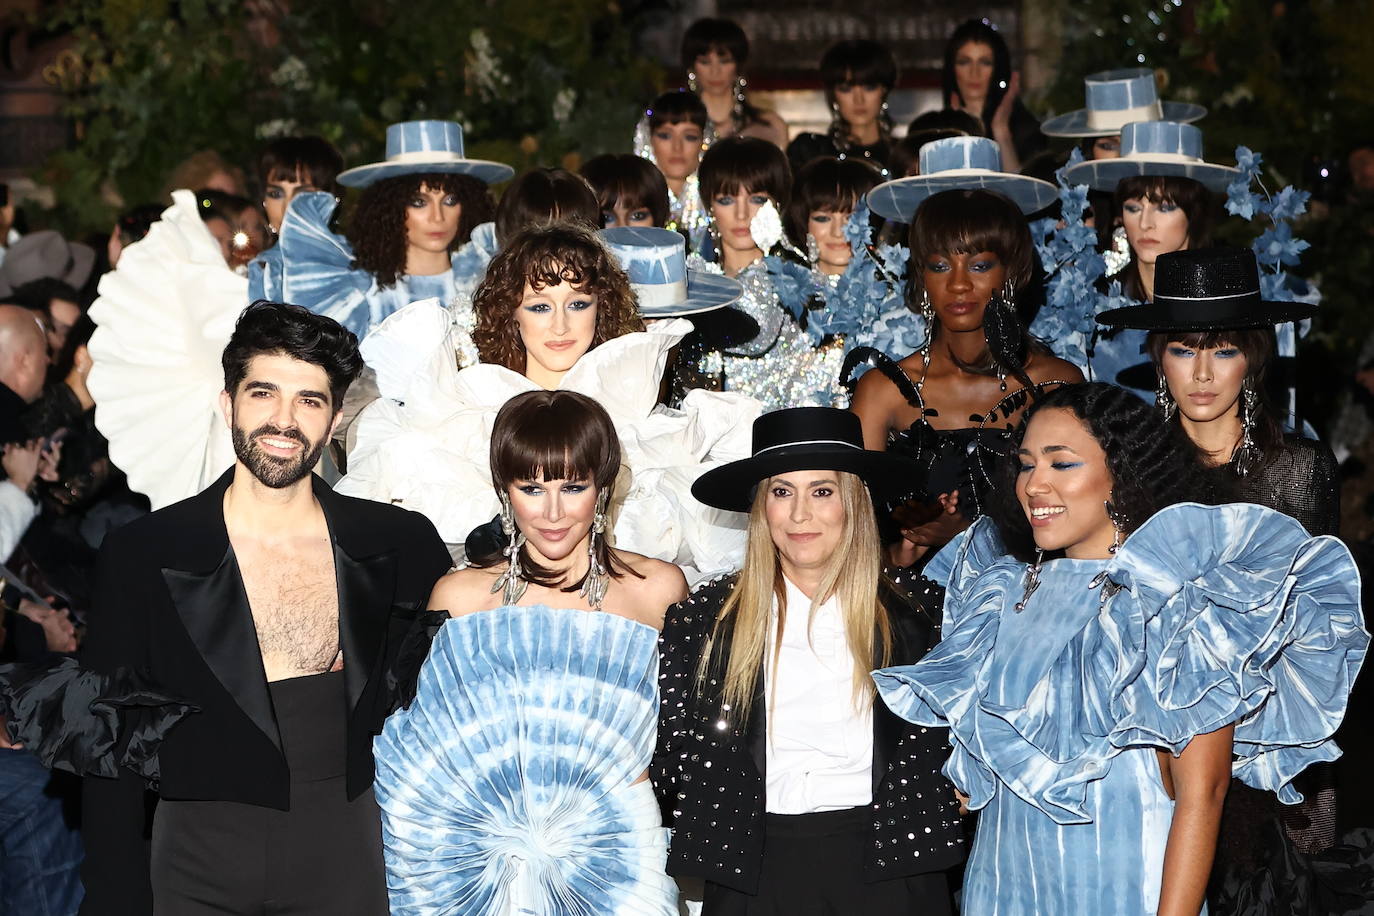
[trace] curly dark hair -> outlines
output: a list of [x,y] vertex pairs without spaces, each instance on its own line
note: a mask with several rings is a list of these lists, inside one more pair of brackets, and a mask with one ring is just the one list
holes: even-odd
[[482,362],[498,364],[523,374],[526,367],[526,353],[513,317],[528,284],[537,290],[567,282],[596,297],[596,328],[591,348],[622,335],[644,329],[636,299],[624,271],[594,233],[580,223],[556,222],[526,229],[509,240],[491,262],[474,295],[473,306],[477,321],[472,335]]
[[481,223],[492,220],[495,206],[487,185],[469,175],[427,173],[384,179],[366,188],[349,217],[345,233],[354,251],[354,266],[374,275],[382,288],[392,286],[405,272],[407,248],[406,235],[406,213],[410,201],[425,187],[458,197],[461,208],[458,230],[449,248],[455,250],[468,241],[474,228]]
[[330,387],[331,411],[342,410],[344,393],[362,372],[364,364],[358,350],[357,336],[332,319],[316,314],[299,305],[258,300],[247,307],[240,316],[222,356],[225,390],[232,395],[246,376],[249,363],[253,357],[268,354],[279,354],[321,367],[327,374]]
[[1108,383],[1092,382],[1064,385],[1041,398],[1025,414],[994,477],[988,513],[994,519],[1009,551],[1023,562],[1033,561],[1036,551],[1031,528],[1015,492],[1020,463],[1017,453],[1029,424],[1043,410],[1066,409],[1079,419],[1104,451],[1111,480],[1113,510],[1120,514],[1125,534],[1132,532],[1161,509],[1181,502],[1217,503],[1219,492],[1214,476],[1207,472],[1198,449],[1177,424],[1167,424],[1154,408],[1127,390]]

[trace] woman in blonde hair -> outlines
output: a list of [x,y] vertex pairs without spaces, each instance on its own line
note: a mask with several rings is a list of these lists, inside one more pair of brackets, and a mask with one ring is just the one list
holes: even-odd
[[906,570],[884,570],[873,499],[901,489],[913,468],[899,455],[864,450],[860,422],[852,413],[832,408],[794,408],[766,414],[753,425],[753,456],[709,471],[693,486],[694,497],[715,508],[749,513],[745,561],[740,573],[710,582],[668,611],[660,646],[661,726],[650,775],[674,830],[668,873],[706,880],[703,916],[859,912],[870,915],[951,912],[945,871],[965,855],[956,796],[940,770],[948,749],[943,731],[908,727],[874,700],[869,671],[900,659],[919,659],[938,638],[942,590]]

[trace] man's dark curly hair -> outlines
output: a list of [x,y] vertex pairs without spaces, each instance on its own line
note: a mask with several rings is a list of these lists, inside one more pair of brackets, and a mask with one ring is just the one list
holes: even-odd
[[1107,383],[1093,382],[1061,386],[1040,399],[1027,411],[994,478],[993,491],[989,509],[1010,552],[1025,563],[1034,560],[1035,548],[1031,527],[1016,496],[1016,481],[1021,462],[1017,454],[1029,423],[1042,412],[1057,409],[1067,410],[1080,420],[1105,453],[1112,484],[1111,501],[1123,524],[1123,534],[1129,534],[1160,510],[1180,502],[1217,503],[1217,485],[1205,469],[1198,449],[1177,424],[1167,424],[1155,409],[1125,389]]
[[537,290],[567,282],[596,298],[596,322],[592,348],[617,337],[645,329],[628,278],[611,253],[588,228],[579,223],[557,222],[527,229],[511,238],[494,258],[474,295],[473,306],[477,321],[473,336],[481,362],[498,364],[521,374],[526,370],[526,352],[514,321],[527,284]]
[[341,409],[347,388],[360,374],[364,367],[356,336],[333,319],[318,315],[299,305],[258,300],[246,308],[239,318],[234,331],[222,357],[226,391],[232,396],[246,376],[251,358],[261,355],[282,355],[318,366],[327,373],[330,389],[330,407],[335,413]]
[[354,266],[373,274],[381,287],[391,287],[406,270],[406,214],[410,203],[424,187],[457,197],[461,207],[458,229],[450,246],[451,252],[466,243],[477,225],[492,220],[496,208],[487,185],[468,175],[428,173],[396,177],[379,181],[365,189],[348,220],[346,235],[354,251]]

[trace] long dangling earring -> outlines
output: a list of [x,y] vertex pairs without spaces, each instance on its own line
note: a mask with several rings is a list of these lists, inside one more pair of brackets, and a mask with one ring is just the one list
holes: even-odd
[[714,216],[708,209],[706,217],[706,228],[713,247],[715,262],[724,266],[723,245],[720,231]]
[[1166,422],[1172,420],[1177,408],[1176,402],[1174,401],[1165,376],[1161,373],[1158,377],[1155,393],[1155,407]]
[[1000,390],[1006,392],[1006,364],[1022,362],[1016,356],[1016,351],[1021,343],[1022,331],[1015,304],[1015,288],[1011,279],[1007,277],[1002,288],[985,310],[984,334],[989,347],[995,358]]
[[820,258],[820,247],[818,242],[813,234],[808,233],[806,240],[806,250],[808,261],[813,267],[818,266]]
[[1024,580],[1023,593],[1021,600],[1014,605],[1014,612],[1021,613],[1025,608],[1027,603],[1040,584],[1040,577],[1042,566],[1043,550],[1037,547],[1035,564],[1027,568]]
[[599,559],[598,550],[599,544],[605,533],[607,525],[607,514],[608,491],[603,490],[598,497],[589,539],[589,566],[579,593],[593,609],[600,610],[609,584],[609,575]]
[[738,130],[743,128],[744,124],[745,98],[745,89],[747,82],[743,76],[737,75],[735,79],[733,88],[734,102],[732,109],[732,117]]
[[1234,468],[1238,476],[1245,477],[1255,467],[1260,457],[1260,450],[1254,440],[1253,435],[1259,408],[1259,394],[1248,377],[1243,384],[1241,413],[1242,435],[1241,442],[1235,450],[1232,460]]
[[503,590],[503,603],[509,605],[515,604],[523,595],[529,583],[524,579],[520,561],[520,551],[526,541],[524,534],[514,522],[513,509],[508,495],[503,492],[500,496],[501,504],[500,523],[507,540],[507,545],[503,552],[509,562],[506,569],[496,580],[489,591],[493,594]]
[[688,79],[688,87],[691,92],[699,95],[699,85],[697,80],[697,76],[694,71],[689,70],[687,75]]
[[1104,507],[1109,519],[1112,523],[1114,530],[1114,536],[1113,540],[1108,552],[1115,555],[1122,543],[1122,530],[1124,522],[1124,517],[1118,513],[1110,498],[1104,502]]
[[920,348],[923,366],[921,376],[917,383],[918,392],[922,389],[925,378],[929,368],[931,348],[933,339],[935,315],[927,290],[923,286],[921,296],[921,314],[926,324],[924,340]]

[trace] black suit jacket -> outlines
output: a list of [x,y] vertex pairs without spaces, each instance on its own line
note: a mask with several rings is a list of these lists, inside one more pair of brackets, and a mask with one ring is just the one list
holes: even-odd
[[[107,675],[122,667],[140,673],[157,691],[186,700],[200,708],[172,729],[159,748],[160,779],[155,791],[167,799],[229,801],[288,810],[289,774],[271,702],[251,610],[223,518],[223,498],[234,473],[232,469],[201,494],[144,517],[105,538],[82,659],[85,666]],[[393,687],[390,662],[417,609],[424,608],[433,585],[452,563],[433,525],[423,516],[393,506],[341,496],[315,476],[314,493],[324,512],[333,545],[347,701],[346,786],[352,799],[373,783],[372,739],[391,710]],[[136,914],[152,912],[143,780],[128,771],[116,779],[86,778],[83,807],[85,914]]]
[[[741,727],[722,711],[722,672],[731,647],[727,632],[710,649],[712,662],[703,685],[697,683],[698,669],[712,626],[736,579],[731,576],[702,585],[685,601],[668,609],[660,641],[660,724],[650,773],[666,820],[673,828],[667,871],[676,876],[700,877],[749,894],[757,893],[764,846],[767,699],[760,670],[747,722]],[[867,881],[902,877],[949,868],[964,859],[965,845],[954,789],[940,771],[950,752],[945,729],[927,729],[903,721],[875,698],[871,819],[863,869]],[[892,573],[882,595],[892,632],[891,666],[915,663],[937,642],[944,589],[916,574],[903,570]]]

